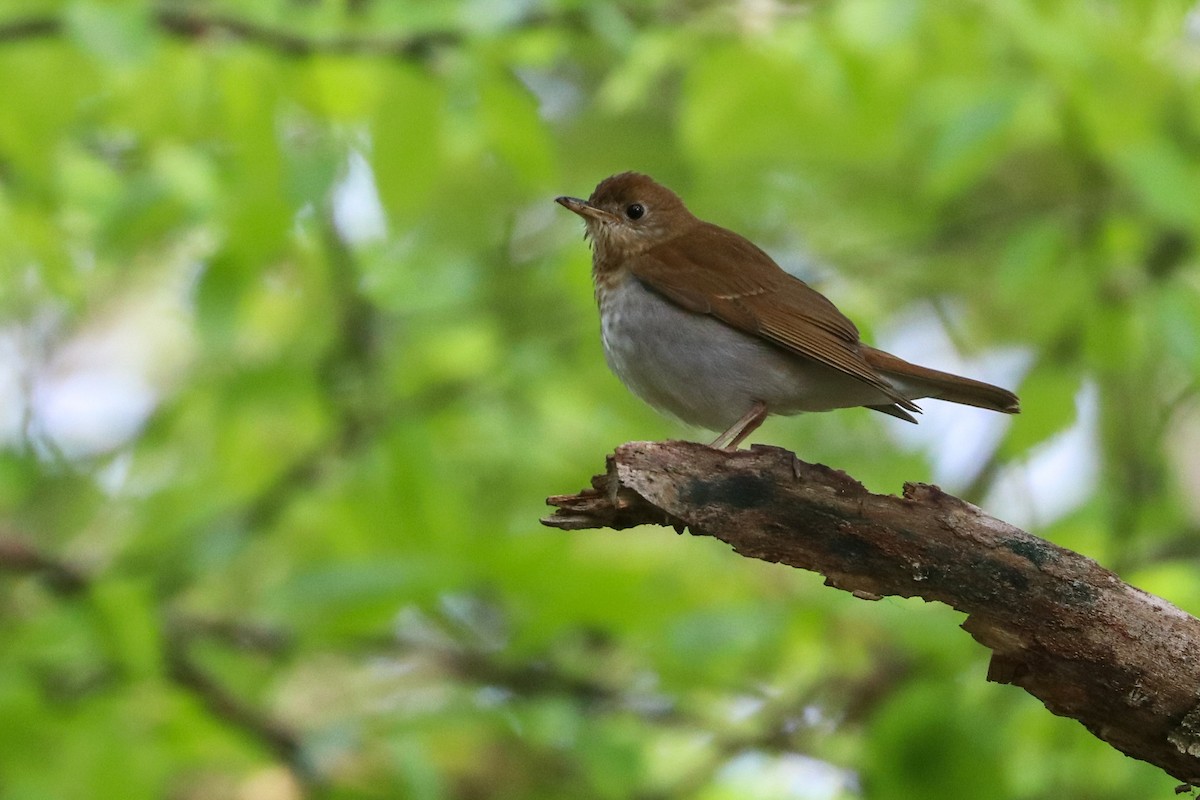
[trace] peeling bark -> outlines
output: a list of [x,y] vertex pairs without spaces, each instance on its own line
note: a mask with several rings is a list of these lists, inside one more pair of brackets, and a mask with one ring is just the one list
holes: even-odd
[[635,442],[620,446],[608,460],[607,474],[595,476],[591,490],[547,499],[557,510],[542,523],[564,529],[627,528],[642,524],[668,525],[724,540],[740,555],[820,572],[828,584],[871,600],[884,596],[916,597],[944,603],[969,615],[961,627],[993,652],[987,680],[1021,686],[1054,713],[1078,720],[1094,735],[1128,755],[1152,763],[1183,782],[1200,785],[1200,621],[1163,600],[1127,584],[1089,558],[1028,534],[933,486],[906,483],[902,497],[872,494],[845,473],[800,461],[790,451],[757,445],[748,451],[726,452],[687,442]]

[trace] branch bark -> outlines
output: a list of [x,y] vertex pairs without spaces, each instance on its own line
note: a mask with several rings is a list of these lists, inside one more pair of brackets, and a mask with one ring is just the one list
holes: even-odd
[[1152,763],[1183,782],[1200,785],[1200,621],[1163,600],[1127,584],[1091,559],[1024,532],[933,486],[906,483],[902,497],[873,494],[844,473],[798,460],[791,451],[757,445],[748,451],[726,452],[687,442],[635,442],[621,446],[608,459],[607,473],[593,477],[593,487],[575,495],[550,497],[547,502],[558,509],[542,523],[567,530],[604,527],[621,529],[643,524],[669,525],[723,540],[741,555],[819,572],[828,584],[869,600],[891,595],[943,602],[968,615],[961,627],[993,652],[987,680],[1021,686],[1054,713],[1078,720],[1094,735],[1128,755]]

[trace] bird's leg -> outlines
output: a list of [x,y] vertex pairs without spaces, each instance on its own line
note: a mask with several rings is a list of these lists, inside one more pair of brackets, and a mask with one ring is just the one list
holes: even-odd
[[768,415],[767,405],[761,401],[756,401],[750,410],[711,443],[711,447],[729,450],[736,450],[739,444],[762,424]]

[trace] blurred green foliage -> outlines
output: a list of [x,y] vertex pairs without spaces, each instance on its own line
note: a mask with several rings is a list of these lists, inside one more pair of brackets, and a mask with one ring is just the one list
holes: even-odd
[[[720,544],[655,530],[567,534],[538,527],[545,495],[578,490],[625,439],[693,435],[641,407],[604,369],[580,223],[550,202],[627,168],[648,172],[677,190],[697,213],[747,235],[822,286],[873,340],[913,309],[931,310],[962,353],[1016,352],[1024,411],[970,471],[942,479],[995,513],[1094,557],[1188,610],[1198,611],[1200,292],[1195,245],[1200,232],[1200,25],[1185,2],[834,0],[807,3],[299,0],[163,2],[7,2],[0,13],[0,391],[0,798],[814,798],[1118,798],[1168,795],[1176,781],[1107,747],[1015,688],[985,684],[987,654],[956,628],[960,615],[913,601],[858,602],[809,575],[736,557]],[[913,445],[891,420],[861,409],[771,422],[758,437],[847,470],[879,491],[935,476],[935,453],[972,444],[963,437]],[[1078,502],[1040,519],[1012,499],[1082,475]],[[1088,446],[1038,472],[1033,466],[1070,428]]]

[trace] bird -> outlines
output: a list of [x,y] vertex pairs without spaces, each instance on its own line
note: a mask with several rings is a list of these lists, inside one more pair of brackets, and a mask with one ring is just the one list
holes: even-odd
[[781,268],[769,255],[743,236],[692,215],[678,195],[643,173],[625,172],[601,180],[588,199],[558,196],[556,202],[583,218],[592,251],[592,273],[606,363],[627,388],[649,405],[688,424],[721,432],[710,446],[734,451],[767,417],[862,406],[916,423],[917,399],[934,398],[1010,414],[1020,413],[1019,400],[1013,392],[987,383],[914,364],[862,342],[857,328],[827,297]]

